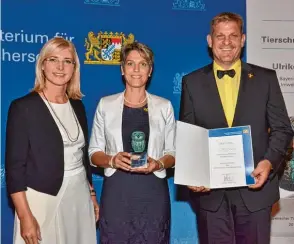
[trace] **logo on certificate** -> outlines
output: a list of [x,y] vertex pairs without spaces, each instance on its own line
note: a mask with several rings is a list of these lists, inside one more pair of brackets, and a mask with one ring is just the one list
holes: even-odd
[[225,184],[228,183],[232,183],[233,181],[233,176],[228,174],[225,174],[223,180]]
[[248,134],[249,132],[249,130],[248,129],[244,129],[243,132],[243,134]]

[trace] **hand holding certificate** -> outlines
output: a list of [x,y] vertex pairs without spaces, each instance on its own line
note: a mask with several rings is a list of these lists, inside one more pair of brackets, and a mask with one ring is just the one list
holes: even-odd
[[255,189],[262,187],[268,178],[271,170],[272,170],[272,166],[269,160],[263,159],[265,160],[260,161],[257,166],[252,173],[252,174],[255,179],[255,184],[249,186],[250,188]]
[[[178,184],[193,186],[202,186],[206,188],[222,188],[246,186],[254,184],[254,179],[251,175],[254,167],[250,126],[244,126],[228,128],[214,129],[209,130],[193,125],[177,121],[177,128],[176,151],[175,183]],[[206,191],[203,187],[202,191]]]

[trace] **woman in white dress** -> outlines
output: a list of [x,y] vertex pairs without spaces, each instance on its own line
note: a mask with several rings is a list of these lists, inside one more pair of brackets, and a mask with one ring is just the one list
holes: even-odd
[[74,45],[65,39],[57,37],[48,41],[41,50],[36,66],[36,75],[35,86],[32,92],[13,101],[10,105],[7,124],[6,151],[7,187],[11,196],[16,210],[14,230],[14,244],[96,244],[96,227],[95,223],[98,219],[99,209],[95,192],[92,186],[91,173],[87,152],[88,144],[88,136],[87,121],[84,106],[81,101],[82,95],[80,88],[80,65]]

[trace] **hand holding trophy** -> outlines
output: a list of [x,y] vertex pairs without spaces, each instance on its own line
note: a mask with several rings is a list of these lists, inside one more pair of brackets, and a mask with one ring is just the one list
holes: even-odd
[[131,137],[132,139],[132,147],[134,151],[134,152],[131,153],[131,171],[133,172],[140,173],[144,173],[146,174],[151,173],[162,168],[160,167],[159,163],[156,160],[152,158],[147,156],[147,153],[145,149],[146,145],[146,138],[144,132],[140,131],[136,131],[134,132],[133,132]]

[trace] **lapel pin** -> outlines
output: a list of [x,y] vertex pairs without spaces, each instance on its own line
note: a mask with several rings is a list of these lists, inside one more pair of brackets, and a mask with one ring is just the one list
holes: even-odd
[[251,73],[248,74],[249,79],[251,79],[254,75]]

